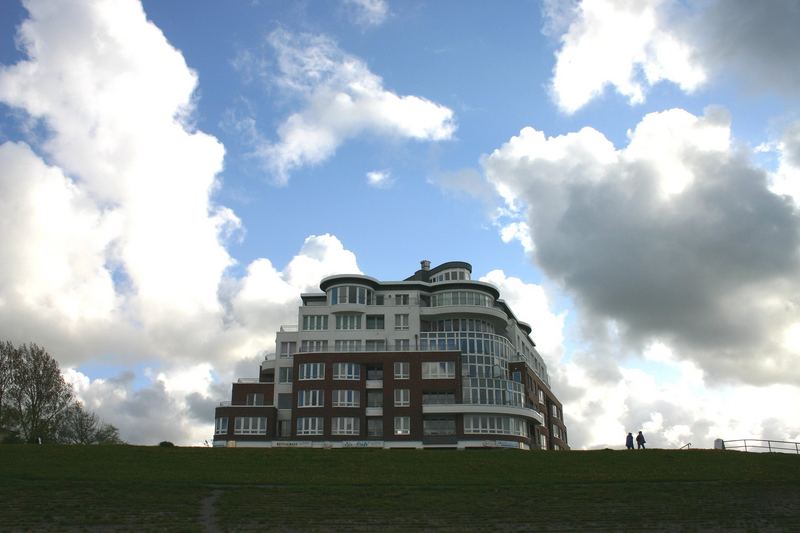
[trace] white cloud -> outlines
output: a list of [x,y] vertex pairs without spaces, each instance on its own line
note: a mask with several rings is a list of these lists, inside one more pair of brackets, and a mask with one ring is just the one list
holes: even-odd
[[[227,394],[213,379],[230,380],[237,362],[274,348],[274,333],[281,324],[295,322],[299,295],[330,273],[359,272],[354,255],[333,235],[310,236],[283,271],[277,271],[267,259],[253,260],[242,279],[230,278],[227,268],[234,263],[226,248],[226,239],[241,226],[236,214],[212,201],[225,150],[216,139],[191,127],[197,78],[180,55],[146,17],[139,2],[128,0],[109,3],[58,3],[32,0],[25,5],[30,15],[18,29],[25,60],[0,68],[0,101],[43,125],[47,135],[39,143],[6,142],[0,145],[0,228],[5,266],[0,272],[0,337],[17,343],[34,341],[45,346],[66,370],[80,398],[134,444],[166,439],[185,444],[210,437],[214,402]],[[149,366],[143,388],[132,371],[111,379],[91,379],[75,369],[83,365],[101,365],[119,369]]]
[[345,3],[353,14],[355,22],[360,25],[367,27],[372,27],[381,25],[387,18],[389,14],[389,10],[388,3],[384,0],[345,0]]
[[369,186],[380,189],[385,189],[390,187],[393,183],[390,170],[377,170],[375,171],[366,172],[367,183]]
[[[561,47],[557,53],[552,82],[552,88],[556,102],[563,111],[573,113],[601,94],[609,84],[633,104],[644,102],[647,88],[663,80],[672,81],[690,93],[705,82],[707,74],[695,58],[693,47],[677,33],[670,29],[663,6],[666,2],[662,0],[631,2],[623,0],[582,1],[572,12],[573,18],[566,32],[561,37]],[[563,27],[564,11],[557,11],[561,21],[556,24],[547,22],[548,26]],[[553,12],[545,10],[545,16]]]
[[793,0],[777,0],[761,4],[745,0],[715,0],[694,4],[671,0],[651,0],[632,2],[625,0],[581,0],[575,4],[546,1],[543,5],[543,33],[560,39],[551,83],[553,96],[559,108],[568,113],[573,113],[604,92],[609,85],[633,104],[643,103],[650,87],[662,81],[670,81],[689,94],[715,78],[733,78],[741,85],[785,94],[794,99],[800,85],[800,69],[787,67],[795,63],[795,51],[800,45],[800,34],[796,30],[800,22],[800,11]]
[[278,72],[275,83],[302,101],[302,109],[290,115],[278,128],[278,141],[274,143],[261,143],[256,146],[257,153],[263,157],[278,183],[286,183],[292,170],[303,166],[318,164],[330,158],[345,140],[368,134],[424,141],[437,141],[451,139],[456,127],[452,110],[422,97],[411,95],[401,96],[384,88],[382,79],[371,72],[361,60],[340,50],[336,44],[327,37],[304,34],[292,34],[284,30],[276,30],[270,34],[268,40],[277,57]]
[[480,281],[491,283],[499,289],[502,298],[514,312],[517,319],[530,325],[532,329],[531,337],[536,344],[537,349],[544,358],[550,369],[556,368],[563,354],[563,333],[566,311],[558,314],[551,311],[551,303],[543,286],[526,283],[519,278],[506,276],[502,270],[497,269],[487,273]]
[[796,205],[800,206],[800,122],[795,122],[786,128],[782,139],[775,147],[779,155],[779,166],[771,175],[771,189],[778,194],[786,195],[792,198]]

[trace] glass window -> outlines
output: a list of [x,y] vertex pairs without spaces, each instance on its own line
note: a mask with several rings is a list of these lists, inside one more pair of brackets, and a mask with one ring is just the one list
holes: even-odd
[[336,316],[336,330],[354,330],[361,329],[361,315],[355,314],[341,314]]
[[384,329],[384,315],[366,315],[366,329]]
[[554,403],[552,406],[551,404],[551,409],[552,417],[554,418],[558,418],[558,409],[556,405]]
[[368,437],[383,437],[383,418],[367,418]]
[[396,339],[395,342],[395,350],[398,351],[409,351],[410,349],[410,340],[408,339]]
[[247,393],[246,398],[246,405],[251,406],[264,405],[264,393]]
[[228,434],[228,417],[217,417],[215,420],[215,434]]
[[324,407],[324,390],[314,390],[302,389],[297,391],[297,405],[299,408],[306,407]]
[[297,417],[296,434],[299,435],[322,435],[324,427],[322,417]]
[[301,352],[322,352],[327,351],[327,340],[303,340],[301,344]]
[[423,434],[427,436],[448,435],[456,435],[456,422],[454,417],[432,417],[423,419]]
[[361,340],[353,339],[349,339],[345,340],[335,340],[335,351],[342,352],[357,352],[361,351]]
[[291,383],[293,375],[293,367],[279,367],[279,383]]
[[542,390],[540,388],[538,391],[538,397],[539,403],[544,404],[544,395]]
[[409,314],[395,314],[395,330],[409,330]]
[[332,417],[331,422],[331,435],[360,435],[359,418],[353,417]]
[[365,346],[365,351],[386,351],[386,340],[367,340]]
[[422,362],[422,379],[450,379],[455,378],[455,361],[442,361],[440,362]]
[[334,390],[332,393],[332,407],[359,407],[360,403],[360,392],[357,390]]
[[410,435],[410,417],[406,416],[402,416],[398,417],[394,417],[394,435]]
[[360,380],[360,364],[354,363],[333,363],[333,380]]
[[278,393],[278,404],[277,409],[292,409],[292,393]]
[[367,407],[376,408],[383,407],[383,390],[367,390]]
[[280,357],[290,357],[296,352],[296,348],[297,344],[296,342],[280,342]]
[[291,428],[291,420],[280,420],[277,422],[278,428],[278,435],[281,437],[289,437]]
[[299,366],[299,380],[319,380],[324,379],[325,371],[324,373],[325,368],[324,363],[320,362],[315,363],[304,363]]
[[424,392],[422,401],[424,405],[439,404],[455,404],[455,393],[451,392],[435,391],[430,392]]
[[395,389],[394,394],[394,407],[406,407],[410,406],[410,389]]
[[328,315],[307,315],[303,317],[303,330],[328,330]]
[[266,434],[266,417],[236,417],[235,422],[234,433],[238,435],[261,434]]
[[395,305],[409,305],[409,295],[407,294],[396,294],[395,297]]
[[394,380],[404,380],[410,378],[410,362],[398,362],[400,361],[394,363]]

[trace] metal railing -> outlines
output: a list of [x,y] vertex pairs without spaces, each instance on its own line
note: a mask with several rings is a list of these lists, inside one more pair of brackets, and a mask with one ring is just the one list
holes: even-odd
[[687,449],[691,449],[692,444],[689,442],[680,447],[679,450]]
[[758,439],[736,439],[723,441],[725,450],[742,449],[747,452],[790,453],[795,453],[800,454],[800,443],[796,442]]

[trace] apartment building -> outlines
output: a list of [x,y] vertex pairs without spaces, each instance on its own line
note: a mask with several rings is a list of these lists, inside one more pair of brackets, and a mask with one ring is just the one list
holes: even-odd
[[536,349],[531,326],[518,320],[492,284],[471,280],[471,264],[451,261],[432,268],[426,259],[419,270],[403,281],[382,281],[363,275],[336,275],[321,280],[319,293],[302,294],[296,325],[281,327],[276,336],[276,351],[262,360],[258,378],[240,379],[232,385],[231,400],[216,407],[214,445],[233,447],[308,447],[455,448],[490,447],[559,450],[569,449],[561,404],[550,387],[546,365]]

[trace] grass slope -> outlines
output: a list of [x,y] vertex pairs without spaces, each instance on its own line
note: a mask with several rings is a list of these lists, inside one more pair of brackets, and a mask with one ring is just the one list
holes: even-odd
[[800,530],[800,455],[752,454],[703,450],[679,451],[654,450],[529,453],[506,450],[445,451],[167,448],[120,446],[97,447],[0,446],[0,530],[97,530],[236,531],[241,530],[392,531],[415,530],[459,531],[600,530]]

